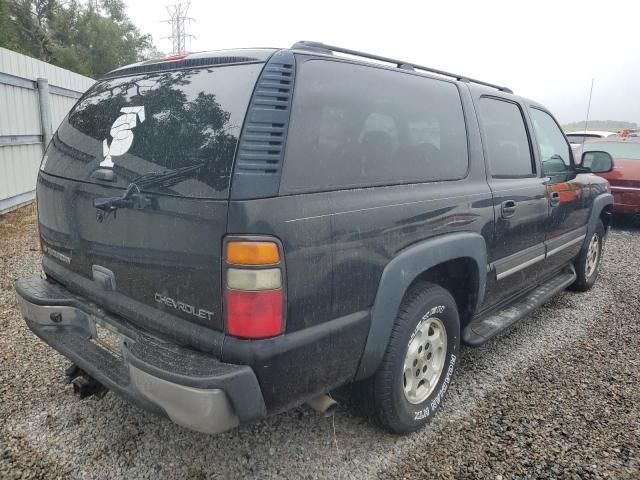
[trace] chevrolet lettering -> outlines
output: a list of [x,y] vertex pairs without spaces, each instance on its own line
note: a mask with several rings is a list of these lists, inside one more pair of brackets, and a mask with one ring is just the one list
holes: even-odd
[[211,320],[213,317],[213,312],[198,308],[180,301],[175,300],[167,296],[163,295],[159,293],[155,293],[155,298],[156,302],[163,304],[169,307],[205,320]]

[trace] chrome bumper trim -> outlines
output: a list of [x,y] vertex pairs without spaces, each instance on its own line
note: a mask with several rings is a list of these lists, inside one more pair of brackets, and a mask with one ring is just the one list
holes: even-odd
[[626,191],[640,193],[640,188],[636,187],[632,187],[614,186],[610,186],[612,193],[614,193],[617,191]]
[[76,327],[86,332],[88,336],[92,337],[96,336],[95,322],[89,314],[77,308],[69,306],[46,306],[34,304],[17,295],[17,299],[23,316],[31,321],[45,326],[68,327]]
[[220,433],[235,427],[239,425],[239,420],[226,393],[220,389],[212,389],[204,390],[176,384],[153,376],[129,364],[128,366],[131,380],[136,389],[147,399],[162,408],[173,422],[187,428],[209,434]]
[[[185,386],[156,377],[132,365],[127,359],[127,351],[121,360],[129,372],[130,386],[140,395],[153,404],[161,408],[173,422],[190,429],[211,434],[223,432],[239,425],[239,419],[227,394],[223,389],[202,389]],[[63,330],[69,328],[80,330],[87,335],[87,342],[97,336],[96,325],[97,319],[78,308],[70,306],[54,306],[38,305],[25,300],[21,295],[17,295],[18,302],[23,315],[27,319],[36,324]]]

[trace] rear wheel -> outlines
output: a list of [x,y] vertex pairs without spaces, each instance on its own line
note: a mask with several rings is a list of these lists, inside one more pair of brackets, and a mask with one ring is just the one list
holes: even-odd
[[605,228],[601,220],[598,220],[595,230],[589,239],[576,260],[575,264],[577,279],[571,287],[571,289],[579,291],[586,291],[592,288],[597,278],[602,257],[605,234]]
[[427,282],[422,282],[412,287],[406,295],[394,325],[384,358],[376,374],[364,384],[364,405],[368,407],[371,418],[381,426],[395,433],[406,433],[416,430],[431,419],[439,407],[451,381],[458,359],[460,327],[456,303],[450,293],[441,287]]

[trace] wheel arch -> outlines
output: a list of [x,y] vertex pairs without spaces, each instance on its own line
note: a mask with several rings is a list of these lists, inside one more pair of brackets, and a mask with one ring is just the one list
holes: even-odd
[[601,211],[598,218],[602,221],[606,231],[612,226],[613,220],[613,203],[604,206]]
[[598,220],[602,220],[606,231],[611,224],[611,218],[614,200],[612,194],[608,193],[603,193],[595,197],[590,212],[585,239],[583,245],[583,249],[587,248],[589,240],[595,231]]
[[[382,274],[372,309],[369,332],[356,377],[359,380],[369,377],[376,371],[384,355],[395,319],[406,292],[417,281],[428,280],[447,288],[437,277],[448,279],[448,275],[444,275],[453,264],[458,268],[462,263],[474,266],[475,279],[467,273],[468,279],[474,287],[475,291],[471,292],[472,304],[464,311],[464,315],[471,315],[484,298],[486,283],[487,262],[486,243],[481,234],[469,232],[459,232],[439,236],[413,245],[403,250],[387,264]],[[461,297],[452,292],[457,303]]]

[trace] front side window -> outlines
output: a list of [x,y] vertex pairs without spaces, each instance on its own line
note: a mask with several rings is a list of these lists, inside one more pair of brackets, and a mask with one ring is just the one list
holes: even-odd
[[530,111],[537,142],[541,156],[543,172],[546,175],[562,174],[571,169],[571,150],[561,130],[553,118],[547,113],[536,108],[531,108]]
[[480,99],[480,109],[479,113],[483,129],[485,148],[490,172],[493,178],[510,178],[529,177],[535,175],[534,165],[529,141],[521,110],[515,103],[490,97],[485,97]]
[[300,65],[297,76],[292,115],[288,135],[282,184],[284,192],[316,191],[386,184],[410,183],[461,178],[466,175],[468,167],[467,138],[461,100],[457,87],[453,83],[405,73],[335,61],[311,60]]

